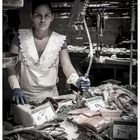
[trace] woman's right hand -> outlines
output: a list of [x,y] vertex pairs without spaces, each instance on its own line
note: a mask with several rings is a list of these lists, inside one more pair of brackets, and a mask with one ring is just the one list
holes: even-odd
[[13,93],[12,102],[16,104],[20,104],[25,105],[23,104],[28,104],[28,101],[26,95],[25,95],[23,90],[19,88],[15,88],[13,91]]

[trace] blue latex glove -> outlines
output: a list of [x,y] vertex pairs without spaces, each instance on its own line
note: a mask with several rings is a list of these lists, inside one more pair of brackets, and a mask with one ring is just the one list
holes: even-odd
[[82,76],[77,80],[76,85],[80,91],[81,90],[83,92],[87,92],[89,90],[90,86],[90,82],[89,78],[84,77],[86,76]]
[[12,101],[17,104],[23,104],[21,105],[28,104],[28,102],[27,98],[22,89],[18,88],[17,88],[13,90],[13,94]]

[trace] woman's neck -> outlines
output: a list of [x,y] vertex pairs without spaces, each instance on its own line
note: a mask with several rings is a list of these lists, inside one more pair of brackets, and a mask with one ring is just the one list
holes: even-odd
[[49,37],[51,33],[51,31],[49,30],[44,31],[36,30],[33,29],[33,33],[34,37],[40,40],[46,37]]

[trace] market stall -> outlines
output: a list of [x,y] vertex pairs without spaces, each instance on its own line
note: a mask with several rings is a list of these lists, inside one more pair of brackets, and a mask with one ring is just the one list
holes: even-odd
[[[57,139],[79,140],[90,139],[98,139],[96,140],[104,139],[102,140],[111,139],[137,139],[137,98],[135,94],[131,92],[126,89],[114,84],[109,83],[103,84],[97,87],[91,88],[89,93],[83,94],[82,96],[75,92],[69,95],[58,96],[53,99],[46,100],[46,103],[38,105],[34,103],[30,103],[30,105],[25,106],[19,105],[19,109],[17,111],[17,117],[15,120],[21,121],[22,126],[18,125],[12,125],[10,122],[4,123],[4,139],[21,138],[27,139],[31,137],[30,139],[46,139],[50,140]],[[26,117],[26,119],[22,119]]]
[[[54,20],[58,23],[52,26],[55,30],[68,36],[68,51],[72,62],[78,73],[78,74],[90,79],[91,84],[90,88],[87,92],[83,92],[72,85],[67,83],[66,78],[63,73],[61,64],[59,64],[59,74],[58,72],[59,81],[57,84],[59,96],[48,97],[40,103],[32,101],[24,105],[18,104],[13,104],[11,101],[11,90],[8,81],[7,68],[14,66],[18,63],[19,57],[8,52],[10,47],[12,38],[17,31],[16,25],[10,19],[16,15],[13,11],[18,9],[19,14],[18,18],[25,22],[19,25],[23,29],[32,24],[29,20],[25,18],[25,14],[30,9],[31,1],[29,0],[21,1],[7,1],[5,0],[3,5],[4,15],[6,24],[3,31],[4,36],[3,41],[4,41],[3,64],[3,100],[3,139],[8,140],[71,140],[138,140],[137,131],[138,110],[137,91],[137,53],[136,20],[136,0],[131,2],[128,0],[123,1],[119,0],[114,1],[110,0],[100,0],[92,1],[88,0],[84,1],[77,0],[73,1],[62,0],[58,1],[53,0],[53,6],[55,15]],[[121,42],[116,44],[115,39],[117,35],[118,31],[117,29],[120,25],[125,27],[125,31],[127,31],[128,37],[121,36]],[[9,13],[13,13],[13,16]]]

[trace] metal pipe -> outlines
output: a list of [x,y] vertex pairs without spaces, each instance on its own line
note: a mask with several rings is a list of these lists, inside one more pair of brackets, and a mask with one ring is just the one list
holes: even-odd
[[90,50],[89,55],[90,59],[89,63],[88,68],[85,74],[85,77],[88,77],[89,75],[89,74],[93,60],[93,48],[91,39],[90,35],[86,22],[84,15],[83,17],[83,21],[87,35],[89,43]]
[[132,78],[133,70],[133,44],[134,40],[133,39],[135,28],[135,2],[136,1],[132,0],[131,5],[131,35],[130,50],[130,60],[129,75],[129,85],[131,90],[132,86],[132,84],[133,76]]
[[85,16],[87,5],[89,1],[90,0],[86,0],[84,4],[83,11],[81,13],[83,20],[84,25],[86,33],[88,38],[90,51],[88,55],[89,58],[90,56],[90,59],[88,67],[86,73],[83,75],[86,77],[90,76],[89,75],[90,70],[92,65],[93,59],[93,48],[91,38],[87,25],[85,18]]
[[131,37],[130,50],[130,59],[129,72],[129,85],[131,90],[132,84],[132,80],[133,80],[132,76],[133,72],[133,42],[132,44],[133,38],[133,32],[131,30]]

